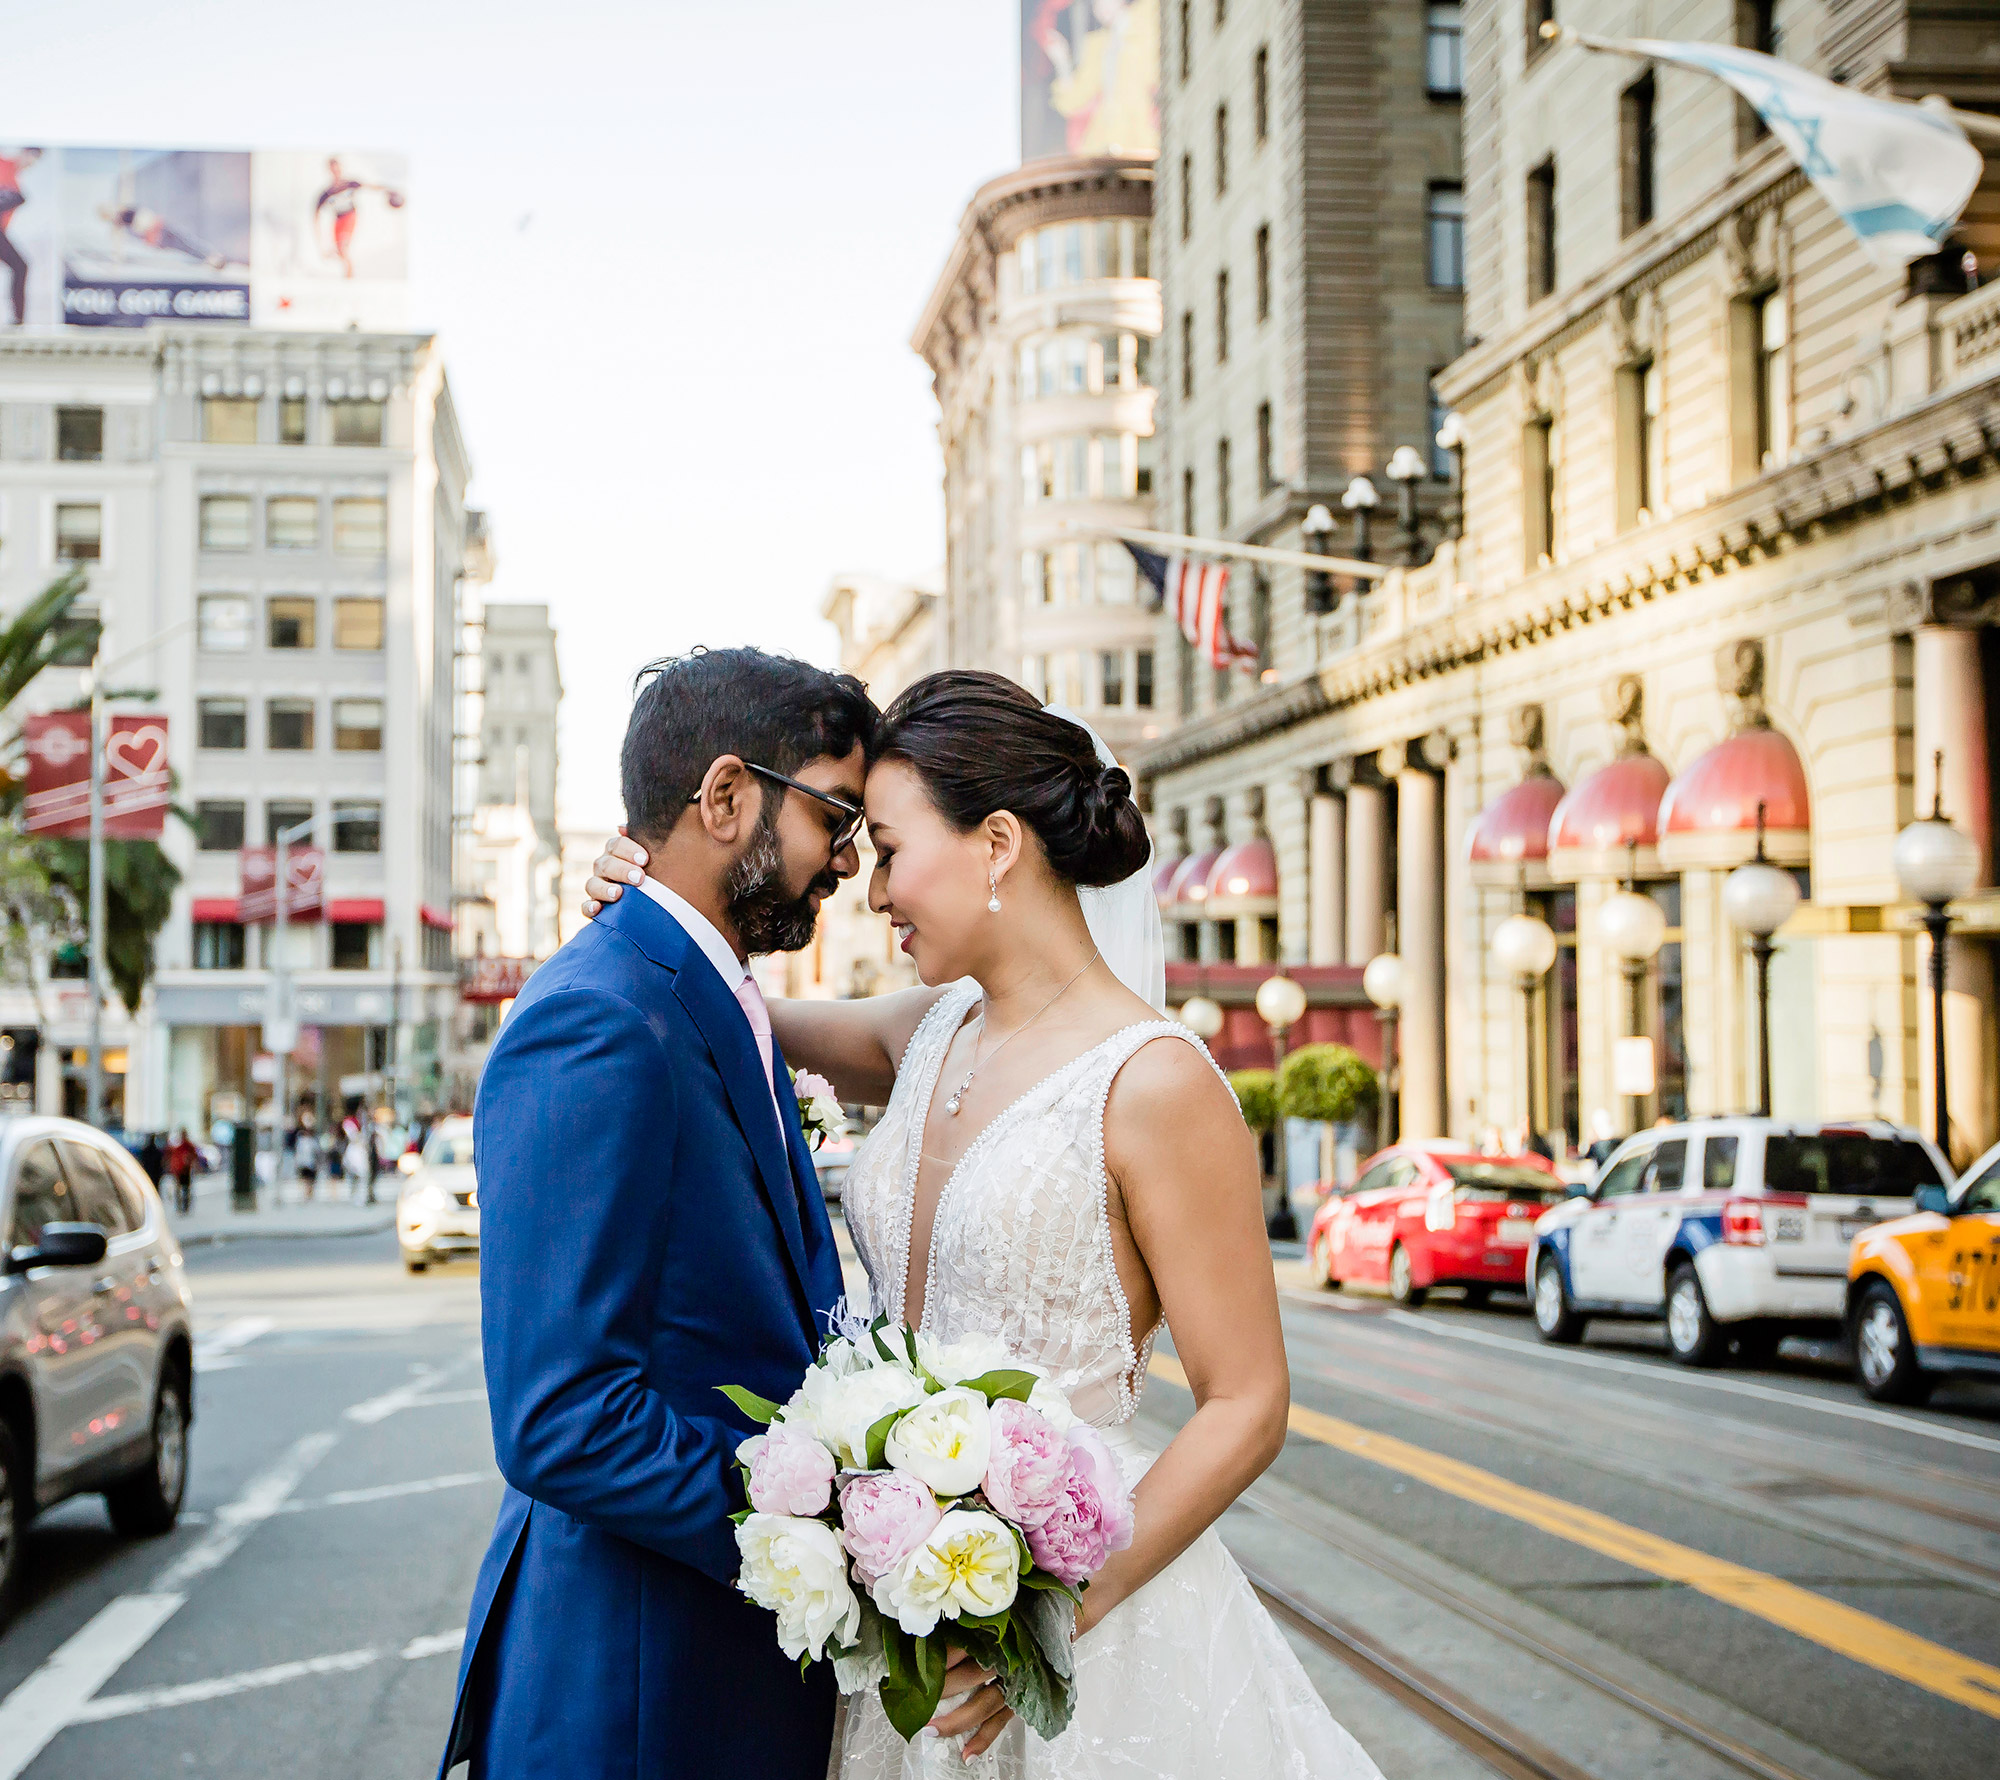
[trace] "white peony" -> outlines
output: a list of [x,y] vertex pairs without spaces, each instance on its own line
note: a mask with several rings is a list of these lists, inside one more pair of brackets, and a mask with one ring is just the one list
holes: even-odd
[[944,1515],[927,1540],[873,1585],[875,1605],[914,1637],[932,1633],[940,1617],[989,1617],[1005,1611],[1014,1603],[1019,1584],[1019,1553],[1016,1534],[998,1517],[984,1511],[957,1509]]
[[750,1601],[777,1614],[779,1644],[789,1658],[820,1658],[828,1641],[852,1645],[860,1630],[863,1609],[848,1580],[846,1554],[834,1530],[821,1521],[753,1512],[735,1530],[742,1561],[738,1585]]
[[923,1399],[890,1429],[884,1452],[886,1464],[916,1477],[942,1497],[962,1496],[978,1488],[985,1475],[990,1454],[989,1410],[982,1394],[965,1387],[951,1387]]
[[881,1361],[865,1366],[858,1350],[839,1355],[839,1371],[829,1365],[815,1365],[780,1415],[789,1426],[804,1423],[846,1468],[864,1468],[867,1463],[867,1434],[873,1424],[886,1414],[925,1401],[924,1384],[906,1368]]
[[995,1370],[1010,1369],[1040,1373],[1040,1368],[1024,1365],[1012,1358],[1006,1345],[998,1337],[982,1333],[973,1333],[947,1343],[919,1331],[916,1338],[919,1363],[943,1385],[957,1385]]
[[1029,1406],[1039,1412],[1059,1431],[1066,1431],[1077,1424],[1078,1418],[1064,1393],[1047,1380],[1038,1378],[1027,1401]]
[[881,1618],[863,1608],[858,1645],[849,1649],[847,1654],[835,1653],[832,1660],[837,1690],[845,1696],[873,1691],[888,1675]]

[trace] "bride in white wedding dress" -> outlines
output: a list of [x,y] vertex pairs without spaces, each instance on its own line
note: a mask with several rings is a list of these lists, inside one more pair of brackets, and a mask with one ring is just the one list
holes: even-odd
[[[1160,1017],[1163,988],[1147,838],[1126,777],[1080,728],[997,676],[952,671],[922,680],[885,712],[867,783],[867,818],[877,861],[869,892],[930,987],[861,1001],[773,1003],[771,1023],[790,1062],[831,1076],[843,1099],[887,1106],[846,1176],[843,1211],[869,1277],[873,1306],[944,1342],[984,1334],[1046,1371],[1112,1445],[1135,1488],[1135,1535],[1087,1589],[1078,1621],[1075,1716],[1062,1737],[1045,1743],[1010,1715],[984,1672],[955,1666],[932,1731],[905,1745],[871,1692],[848,1700],[829,1775],[860,1780],[963,1774],[1005,1780],[1381,1780],[1373,1762],[1332,1718],[1213,1526],[1277,1453],[1286,1433],[1289,1387],[1252,1144],[1227,1084],[1188,1029]],[[1168,1324],[1197,1410],[1157,1455],[1132,1432],[1154,1336]],[[589,889],[594,897],[637,850],[620,841]]]

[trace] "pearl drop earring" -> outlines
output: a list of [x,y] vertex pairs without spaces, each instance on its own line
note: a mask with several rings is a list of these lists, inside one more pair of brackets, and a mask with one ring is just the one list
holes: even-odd
[[988,911],[996,914],[1001,912],[1001,904],[997,894],[997,875],[990,875],[989,881],[990,897],[987,906]]

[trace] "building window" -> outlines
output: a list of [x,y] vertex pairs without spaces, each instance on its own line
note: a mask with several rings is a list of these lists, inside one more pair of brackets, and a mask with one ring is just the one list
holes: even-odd
[[1094,579],[1094,596],[1096,603],[1103,605],[1131,605],[1136,597],[1136,569],[1129,551],[1122,544],[1099,544],[1095,550]]
[[1427,250],[1428,280],[1431,286],[1442,289],[1462,289],[1464,284],[1464,200],[1461,186],[1455,183],[1440,182],[1429,185],[1427,203]]
[[1138,221],[1131,224],[1132,262],[1129,275],[1136,278],[1150,278],[1150,222]]
[[[271,800],[265,804],[265,844],[274,847],[278,844],[281,833],[313,821],[315,812],[312,802],[305,800]],[[293,847],[311,845],[313,837],[294,838],[288,845]]]
[[375,967],[376,955],[379,951],[380,926],[368,923],[331,922],[331,968],[338,970],[367,970]]
[[316,642],[316,600],[310,597],[280,596],[267,601],[266,646],[274,650],[313,649]]
[[1191,77],[1193,54],[1192,0],[1180,0],[1179,13],[1179,79],[1184,85]]
[[241,594],[202,595],[198,602],[198,648],[204,651],[221,652],[239,652],[250,648],[252,628],[251,600]]
[[247,700],[240,698],[203,698],[198,703],[198,745],[203,749],[242,750],[247,748]]
[[1755,342],[1755,463],[1760,471],[1782,465],[1790,446],[1789,364],[1787,316],[1783,293],[1775,290],[1754,302]]
[[245,833],[245,804],[240,800],[200,801],[196,808],[196,826],[197,848],[202,851],[213,852],[235,851],[243,848]]
[[307,404],[302,398],[286,398],[279,403],[279,443],[289,445],[302,445],[307,442],[308,430]]
[[1269,54],[1267,46],[1260,46],[1253,56],[1252,79],[1253,130],[1256,143],[1261,144],[1269,138]]
[[380,598],[358,597],[339,597],[334,600],[334,647],[339,650],[381,651],[384,640],[384,602]]
[[334,850],[340,853],[377,854],[381,851],[381,806],[379,801],[336,800],[332,807]]
[[1122,651],[1103,651],[1099,656],[1101,704],[1114,709],[1124,704],[1124,655]]
[[1133,493],[1138,497],[1150,499],[1155,490],[1157,446],[1153,435],[1140,435],[1137,441],[1136,466]]
[[1256,652],[1259,665],[1268,665],[1270,658],[1272,609],[1272,589],[1270,573],[1260,564],[1252,569],[1251,589],[1250,641]]
[[1231,472],[1231,447],[1228,438],[1221,438],[1217,445],[1217,522],[1220,529],[1226,532],[1232,521],[1231,495],[1233,478]]
[[252,546],[252,500],[245,495],[208,495],[201,498],[199,520],[199,547],[206,551],[229,552],[248,551]]
[[199,922],[193,925],[194,956],[193,967],[197,969],[244,969],[246,960],[246,929],[237,922],[221,923]]
[[248,398],[212,397],[202,401],[202,436],[205,443],[231,445],[255,445],[258,441],[258,400]]
[[1096,380],[1089,386],[1096,391],[1114,391],[1122,386],[1123,341],[1130,337],[1111,334],[1098,337],[1091,354],[1090,373]]
[[1219,198],[1227,193],[1228,185],[1228,118],[1226,105],[1218,105],[1215,115],[1215,178],[1216,193]]
[[1460,4],[1433,4],[1427,7],[1426,50],[1426,86],[1431,97],[1458,98],[1463,90],[1462,22]]
[[1218,32],[1222,29],[1226,21],[1226,0],[1215,0],[1214,15],[1214,21],[1215,27]]
[[337,554],[379,556],[386,554],[386,501],[380,497],[342,497],[333,501],[333,549]]
[[270,549],[313,550],[318,549],[320,509],[317,498],[310,496],[271,497],[266,503],[266,544]]
[[1195,320],[1193,311],[1183,312],[1181,332],[1180,371],[1180,391],[1183,399],[1191,399],[1194,393]]
[[1268,494],[1277,484],[1275,469],[1272,406],[1268,400],[1259,405],[1257,412],[1257,457],[1260,494]]
[[101,559],[103,536],[102,506],[98,503],[61,503],[55,509],[55,554],[59,561],[92,561]]
[[1542,415],[1524,427],[1522,454],[1525,566],[1530,571],[1550,565],[1553,559],[1556,533],[1556,459],[1553,447],[1553,418]]
[[[1774,56],[1779,55],[1779,34],[1776,22],[1776,0],[1735,0],[1735,43],[1739,47]],[[1736,101],[1736,152],[1746,152],[1770,132],[1754,106],[1739,97]]]
[[1526,59],[1530,65],[1553,44],[1541,35],[1540,27],[1545,23],[1554,23],[1555,9],[1554,0],[1526,0],[1524,11],[1526,32]]
[[1267,222],[1258,228],[1255,238],[1255,288],[1256,318],[1261,323],[1269,318],[1271,306],[1271,281],[1270,226]]
[[1664,488],[1664,436],[1661,424],[1661,375],[1654,360],[1623,368],[1618,381],[1619,459],[1618,469],[1619,523],[1622,529],[1660,517]]
[[275,751],[311,751],[315,745],[315,705],[311,699],[279,698],[267,701],[267,723],[266,748]]
[[1154,705],[1155,663],[1154,651],[1147,649],[1135,651],[1134,704],[1137,708],[1150,709]]
[[57,412],[57,456],[64,462],[98,462],[103,456],[104,410],[99,407],[58,407]]
[[1229,355],[1229,276],[1227,270],[1218,272],[1216,282],[1216,350],[1218,363],[1226,363]]
[[1626,236],[1652,223],[1656,213],[1655,152],[1655,80],[1650,71],[1622,91],[1619,99],[1621,232]]
[[334,746],[337,751],[381,752],[382,745],[383,700],[368,698],[338,698],[333,701]]
[[1184,535],[1197,536],[1195,522],[1195,498],[1196,480],[1194,470],[1190,467],[1183,470],[1182,485],[1182,524]]
[[351,401],[332,404],[332,442],[337,446],[379,446],[383,443],[384,421],[384,404],[371,401]]
[[1197,700],[1195,676],[1195,652],[1192,644],[1183,633],[1177,637],[1179,715],[1183,718],[1192,718],[1196,713]]
[[1191,154],[1184,154],[1181,161],[1180,192],[1180,227],[1181,239],[1185,242],[1191,238],[1193,215],[1193,163]]
[[1451,474],[1450,452],[1436,439],[1445,423],[1449,410],[1436,385],[1436,378],[1443,374],[1441,367],[1431,372],[1426,384],[1427,406],[1427,457],[1431,476],[1436,480],[1447,481]]
[[1528,297],[1531,302],[1542,300],[1555,290],[1557,282],[1556,223],[1556,172],[1554,162],[1550,157],[1528,175],[1526,189],[1528,272]]

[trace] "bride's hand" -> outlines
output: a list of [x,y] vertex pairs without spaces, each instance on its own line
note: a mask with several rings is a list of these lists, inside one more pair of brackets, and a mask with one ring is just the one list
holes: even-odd
[[592,873],[585,885],[586,898],[582,906],[584,915],[594,917],[603,905],[619,900],[626,886],[641,883],[648,856],[644,848],[629,838],[625,827],[621,824],[616,836],[607,842],[605,851],[594,861]]
[[923,1735],[945,1738],[967,1733],[961,1759],[968,1761],[991,1746],[1014,1714],[1007,1706],[991,1671],[977,1665],[957,1646],[948,1646],[948,1667],[939,1696],[942,1701],[965,1695],[955,1706],[934,1716]]

